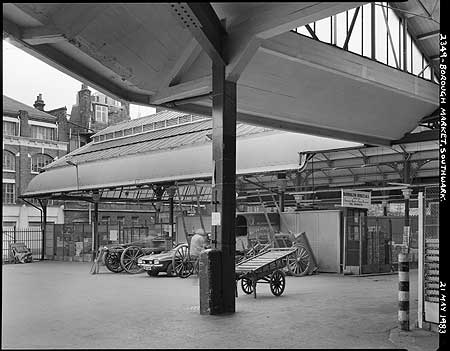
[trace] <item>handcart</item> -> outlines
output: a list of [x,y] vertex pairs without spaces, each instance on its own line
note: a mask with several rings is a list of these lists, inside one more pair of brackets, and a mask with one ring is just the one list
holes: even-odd
[[118,273],[124,271],[131,274],[141,273],[145,270],[137,264],[140,257],[153,253],[160,253],[168,250],[171,245],[166,238],[160,237],[155,237],[150,240],[143,240],[130,243],[110,245],[99,248],[98,258],[103,258],[105,265],[111,272]]
[[[273,295],[280,296],[283,292],[285,288],[285,274],[282,270],[288,263],[289,258],[295,257],[296,253],[297,247],[291,247],[287,248],[271,248],[253,257],[244,260],[238,263],[235,268],[236,276],[236,282],[241,279],[241,287],[245,294],[253,294],[256,299],[256,289],[257,283],[266,283],[270,284],[270,289]],[[236,289],[236,296],[237,294],[237,287]]]

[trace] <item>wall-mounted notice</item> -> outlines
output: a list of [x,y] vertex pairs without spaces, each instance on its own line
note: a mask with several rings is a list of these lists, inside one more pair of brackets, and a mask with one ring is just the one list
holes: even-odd
[[117,241],[118,239],[118,230],[112,229],[109,232],[109,240],[112,241]]
[[212,223],[211,221],[212,226],[220,226],[221,224],[221,213],[219,212],[213,212],[211,213],[211,217]]
[[369,208],[371,204],[371,193],[369,192],[358,191],[345,189],[341,189],[341,205],[342,207],[365,208]]

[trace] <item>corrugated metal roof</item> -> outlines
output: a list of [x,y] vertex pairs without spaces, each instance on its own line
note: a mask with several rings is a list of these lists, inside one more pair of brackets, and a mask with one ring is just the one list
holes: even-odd
[[29,117],[33,118],[33,117],[50,122],[54,122],[58,119],[56,117],[47,113],[34,108],[4,95],[3,96],[3,111],[16,114],[19,110],[23,110],[28,112]]
[[[66,166],[66,160],[69,159],[76,164],[104,159],[112,158],[165,149],[173,149],[192,144],[198,144],[211,142],[207,136],[212,134],[212,120],[201,120],[187,124],[177,125],[172,127],[119,138],[97,143],[92,142],[74,151],[62,158],[48,165],[45,169]],[[272,131],[271,129],[238,123],[236,131],[237,137],[268,131]],[[133,125],[131,120],[126,123],[122,123],[123,126]]]
[[118,131],[148,124],[162,121],[190,114],[171,111],[161,111],[157,113],[152,115],[151,115],[127,121],[120,122],[116,124],[110,126],[96,133],[93,137],[104,135]]
[[[135,187],[141,185],[212,177],[212,152],[211,141],[206,136],[212,130],[204,130],[199,132],[143,142],[84,154],[72,158],[72,162],[78,163],[78,168],[63,163],[65,167],[51,167],[32,179],[23,195],[29,197],[51,193],[66,192],[87,191],[100,188],[109,189],[120,186],[128,186]],[[236,139],[236,174],[249,174],[263,172],[274,172],[298,169],[299,156],[298,152],[304,150],[319,150],[327,147],[334,148],[354,146],[359,144],[282,131],[249,134],[245,134]],[[180,147],[181,142],[190,143],[184,147]],[[244,129],[250,128],[245,125]]]

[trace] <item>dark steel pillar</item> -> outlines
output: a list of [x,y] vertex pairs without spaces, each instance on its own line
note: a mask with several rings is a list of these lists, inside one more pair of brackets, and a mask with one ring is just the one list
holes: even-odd
[[375,60],[376,58],[376,41],[375,43],[376,37],[376,24],[375,7],[375,3],[371,3],[371,58]]
[[[411,239],[409,211],[410,207],[410,198],[411,190],[409,187],[408,189],[404,189],[402,190],[405,202],[405,208],[404,227],[404,231],[408,231],[409,235],[407,246],[407,252],[409,255],[410,249],[410,241]],[[409,160],[409,156],[411,155],[406,155],[404,163],[404,173],[403,182],[407,184],[410,184],[411,179],[410,178],[410,173],[411,163]]]
[[93,243],[94,247],[93,252],[92,258],[93,256],[93,262],[95,259],[98,251],[99,245],[98,225],[98,217],[99,219],[98,212],[98,202],[94,202],[94,208],[93,225],[93,229],[94,233]]
[[213,160],[214,164],[213,195],[213,204],[214,212],[220,213],[220,224],[213,227],[214,232],[213,241],[214,247],[220,251],[220,266],[221,277],[220,281],[212,285],[211,295],[219,294],[220,306],[213,313],[235,313],[235,242],[236,180],[236,82],[225,81],[225,65],[218,63],[213,63],[213,101],[212,105],[213,133]]
[[174,231],[174,200],[173,196],[169,198],[169,213],[170,231],[170,237],[171,241],[173,241]]
[[42,223],[41,221],[42,229],[42,243],[41,260],[44,260],[45,258],[46,235],[47,217],[47,210],[48,200],[47,199],[39,200],[42,207]]
[[284,212],[285,202],[286,179],[286,173],[279,173],[277,176],[278,189],[279,195],[279,204],[280,212]]

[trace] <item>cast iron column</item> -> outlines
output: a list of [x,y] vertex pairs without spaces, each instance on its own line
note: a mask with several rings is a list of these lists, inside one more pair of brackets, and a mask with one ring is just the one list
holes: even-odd
[[47,208],[48,200],[47,199],[39,200],[42,207],[42,217],[43,219],[41,225],[42,223],[42,243],[41,260],[44,260],[45,258],[45,245],[46,235],[47,215]]
[[[406,189],[402,189],[402,191],[405,201],[405,206],[404,229],[404,233],[407,232],[408,234],[407,250],[407,254],[409,255],[410,249],[410,234],[411,236],[410,227],[410,220],[409,216],[410,200],[410,196],[412,191],[410,187]],[[406,155],[404,163],[404,175],[403,179],[404,183],[409,184],[410,184],[411,181],[410,176],[410,171],[411,165],[409,159],[410,155]]]
[[277,176],[277,182],[279,194],[279,207],[281,212],[284,212],[285,202],[286,179],[286,173],[279,173]]
[[169,186],[166,191],[168,195],[169,199],[169,214],[170,232],[170,237],[171,247],[174,240],[174,198],[175,190],[174,186]]
[[93,222],[94,240],[93,245],[94,243],[93,257],[93,261],[95,260],[99,246],[98,226],[98,202],[94,202],[94,211]]
[[222,289],[221,298],[221,305],[219,309],[219,313],[235,312],[235,242],[236,180],[236,82],[225,81],[225,66],[220,63],[213,63],[213,97],[212,108],[213,130],[213,159],[214,165],[213,198],[214,211],[220,213],[220,225],[215,225],[215,246],[221,253],[221,286],[212,286],[212,292]]

